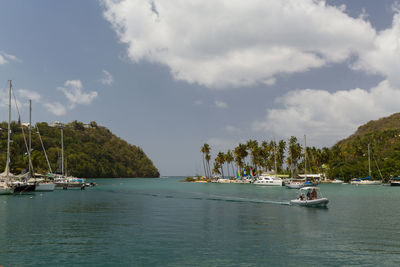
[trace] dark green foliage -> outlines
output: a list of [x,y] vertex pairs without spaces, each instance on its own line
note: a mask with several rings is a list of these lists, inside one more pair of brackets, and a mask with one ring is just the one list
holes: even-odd
[[[87,128],[82,122],[74,121],[65,125],[64,132],[64,151],[65,163],[68,174],[79,177],[92,178],[137,177],[159,177],[159,172],[152,162],[145,154],[141,148],[130,144],[114,135],[105,127],[98,126],[96,122],[91,122]],[[61,134],[59,128],[51,127],[46,123],[37,123],[46,150],[53,172],[60,170],[61,146]],[[28,169],[28,157],[26,153],[25,143],[20,126],[13,122],[12,127],[11,160],[10,166],[11,172],[19,174],[23,169]],[[49,171],[36,129],[33,129],[32,136],[32,161],[35,172],[47,173]],[[7,124],[3,122],[0,126],[3,130],[0,131],[0,167],[3,171],[6,162],[7,140]],[[25,133],[27,137],[28,128],[24,128]]]
[[400,112],[376,121],[371,121],[366,124],[359,127],[355,134],[339,142],[331,148],[332,158],[330,161],[330,167],[329,177],[341,177],[348,179],[355,177],[363,177],[368,176],[368,144],[370,144],[371,152],[371,169],[373,179],[381,179],[380,171],[384,179],[386,180],[393,176],[400,176]]

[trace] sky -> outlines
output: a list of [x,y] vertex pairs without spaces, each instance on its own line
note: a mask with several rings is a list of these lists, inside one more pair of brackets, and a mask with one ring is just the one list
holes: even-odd
[[[260,140],[283,139],[295,136],[302,142],[303,136],[307,135],[307,145],[319,147],[330,146],[355,132],[360,125],[400,111],[400,2],[389,0],[250,0],[246,1],[232,0],[75,0],[63,1],[41,0],[34,1],[0,0],[0,120],[7,120],[7,97],[8,80],[12,80],[22,119],[28,121],[28,99],[33,101],[33,122],[70,122],[74,120],[85,122],[95,121],[131,144],[140,146],[163,175],[187,175],[202,174],[201,147],[204,143],[210,144],[213,154],[230,149],[250,139]],[[17,119],[15,109],[12,118]]]

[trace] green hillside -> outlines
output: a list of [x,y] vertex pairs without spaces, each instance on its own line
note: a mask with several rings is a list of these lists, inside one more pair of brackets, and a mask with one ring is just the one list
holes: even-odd
[[370,144],[372,177],[375,179],[381,179],[381,174],[385,180],[393,176],[400,176],[400,112],[375,121],[371,121],[359,127],[357,131],[349,137],[340,141],[335,145],[331,149],[330,172],[330,176],[337,177],[342,177],[348,179],[352,177],[359,177],[368,176],[368,144]]
[[[159,172],[152,162],[146,155],[140,147],[128,144],[127,142],[116,136],[106,128],[98,125],[94,121],[87,125],[80,122],[75,121],[68,124],[63,128],[64,142],[64,151],[65,163],[68,175],[87,178],[140,177],[159,177]],[[40,132],[53,172],[61,169],[61,130],[57,127],[52,127],[45,123],[37,123],[36,125]],[[26,154],[26,148],[21,127],[16,122],[12,122],[12,129],[11,158],[10,166],[11,172],[18,174],[25,169],[28,169],[28,157]],[[34,129],[32,133],[32,163],[35,172],[46,173],[49,171],[37,131]],[[0,132],[0,167],[3,171],[6,163],[7,139],[7,123],[3,122],[0,126],[2,129]],[[24,127],[26,137],[28,128]]]

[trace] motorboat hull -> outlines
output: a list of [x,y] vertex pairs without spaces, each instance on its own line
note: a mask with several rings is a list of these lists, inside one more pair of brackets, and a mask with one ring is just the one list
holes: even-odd
[[55,185],[55,189],[65,189],[63,190],[72,189],[84,189],[86,185],[85,185],[84,181],[83,183],[71,183],[67,182],[65,183],[56,183]]
[[400,186],[400,182],[390,182],[390,186]]
[[304,183],[289,183],[285,184],[286,187],[290,189],[299,189],[303,187],[305,187]]
[[299,199],[291,200],[290,203],[292,205],[304,206],[309,207],[325,207],[328,205],[329,201],[327,198],[318,198],[320,199],[308,200],[301,200]]
[[360,185],[380,185],[383,183],[380,181],[352,181],[351,184]]
[[269,180],[257,180],[252,184],[262,186],[281,186],[283,185],[283,181],[282,180],[278,181],[280,180],[267,181]]
[[43,192],[47,192],[54,191],[55,187],[55,184],[53,183],[38,183],[36,186],[35,191]]

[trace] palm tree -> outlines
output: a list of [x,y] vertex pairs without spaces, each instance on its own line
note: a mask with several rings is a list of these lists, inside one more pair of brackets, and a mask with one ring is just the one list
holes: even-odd
[[[228,176],[230,176],[229,170],[229,166],[234,159],[232,154],[231,150],[228,150],[225,155],[225,160],[228,166]],[[234,170],[232,165],[233,175],[234,177]]]
[[247,150],[247,146],[244,144],[240,144],[235,148],[233,153],[235,158],[235,162],[237,165],[241,173],[242,168],[244,167],[243,160],[247,157],[248,153]]
[[207,173],[205,163],[205,145],[207,144],[204,144],[203,147],[202,147],[200,152],[202,153],[202,160],[204,172],[204,176],[207,177]]
[[[211,158],[209,154],[210,154],[210,147],[206,142],[201,149],[201,153],[203,153],[203,164],[205,175],[206,177],[210,177],[210,171],[209,162]],[[204,161],[208,162],[207,163],[207,167],[206,169],[206,165]],[[208,169],[208,173],[207,171]]]
[[219,168],[221,167],[219,163],[215,161],[214,164],[213,170],[212,170],[214,174],[219,175],[217,174],[221,174]]
[[205,158],[207,165],[208,173],[208,177],[211,177],[211,171],[209,161],[210,163],[211,158],[210,154],[206,154],[205,157]]
[[297,171],[298,165],[298,163],[301,157],[302,148],[300,144],[298,142],[296,137],[292,136],[291,136],[289,140],[289,156],[287,159],[288,167],[289,165],[293,177],[293,169],[294,167]]
[[278,145],[277,154],[277,159],[278,171],[282,171],[283,167],[284,160],[284,156],[286,151],[286,142],[284,140],[280,140]]
[[246,144],[247,148],[250,152],[251,158],[251,163],[254,164],[255,160],[258,147],[258,141],[256,140],[248,140]]
[[222,179],[223,177],[224,179],[223,166],[225,162],[225,154],[223,152],[219,152],[215,160],[218,165],[220,166],[222,175]]

